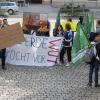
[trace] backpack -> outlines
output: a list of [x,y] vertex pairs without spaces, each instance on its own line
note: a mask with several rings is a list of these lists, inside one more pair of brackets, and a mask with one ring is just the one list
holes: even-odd
[[98,61],[100,60],[97,54],[96,47],[94,44],[92,47],[87,49],[84,56],[84,59],[87,64],[91,64],[96,58]]

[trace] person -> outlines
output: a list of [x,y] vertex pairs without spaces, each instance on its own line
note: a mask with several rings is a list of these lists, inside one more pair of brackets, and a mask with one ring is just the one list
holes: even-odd
[[7,19],[3,19],[2,29],[3,28],[5,28],[9,26],[8,23]]
[[80,15],[79,20],[77,24],[79,24],[79,23],[83,26],[84,23],[83,22],[84,19],[82,15],[81,17]]
[[30,0],[25,0],[26,6],[29,6],[30,2]]
[[[92,86],[93,80],[92,81],[93,73],[94,71],[95,75],[94,79],[95,83],[95,87],[100,87],[100,84],[98,82],[98,76],[100,64],[100,31],[98,32],[97,30],[96,33],[94,35],[94,47],[96,50],[95,49],[96,53],[95,56],[92,60],[90,64],[89,77],[89,81],[88,86]],[[92,42],[93,44],[93,41]]]
[[0,18],[0,30],[2,27],[2,20]]
[[[2,27],[2,19],[0,19],[0,30]],[[1,49],[0,51],[0,59],[1,57]]]
[[[2,62],[2,69],[4,70],[8,69],[5,67],[5,62],[6,54],[5,56],[6,52],[6,48],[5,48],[1,50],[1,54]],[[1,29],[4,28],[8,27],[8,23],[7,19],[3,19],[3,23]]]
[[70,24],[66,24],[66,29],[67,29],[64,34],[63,44],[60,54],[60,61],[63,65],[64,63],[64,55],[66,52],[67,50],[67,54],[68,62],[66,66],[70,66],[71,60],[71,54],[72,46],[73,34],[72,33]]
[[23,7],[24,5],[24,0],[18,0],[18,5],[19,7]]
[[64,35],[64,31],[62,25],[58,25],[54,32],[53,33],[54,36],[57,37],[62,37]]
[[73,18],[69,18],[67,22],[68,23],[70,24],[71,28],[71,30],[73,33],[76,32],[76,25],[77,27],[76,23],[71,19]]
[[66,31],[66,22],[67,24],[66,18],[65,20],[61,22],[61,24],[63,28],[64,31]]
[[[74,40],[74,33],[75,33],[77,28],[77,24],[71,19],[73,18],[69,18],[68,21],[69,25],[70,24],[73,37]],[[73,40],[72,39],[72,41],[73,41]]]
[[[64,33],[64,31],[62,25],[56,25],[56,26],[53,32],[53,36],[56,37],[63,37]],[[59,54],[56,60],[55,64],[59,64]]]

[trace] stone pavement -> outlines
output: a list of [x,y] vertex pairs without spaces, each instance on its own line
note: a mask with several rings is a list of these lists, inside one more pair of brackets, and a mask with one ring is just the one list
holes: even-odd
[[[64,66],[56,66],[48,68],[42,67],[43,68],[36,67],[18,66],[7,65],[7,71],[3,71],[0,67],[0,100],[100,100],[100,88],[91,87],[91,88],[86,85],[88,81],[88,73],[89,67],[85,65],[76,66],[72,66],[69,68],[68,68]],[[99,81],[100,83],[100,79],[99,77]]]

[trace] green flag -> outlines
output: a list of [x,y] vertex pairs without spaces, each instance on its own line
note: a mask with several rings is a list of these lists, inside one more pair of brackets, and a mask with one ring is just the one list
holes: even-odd
[[89,30],[90,30],[89,27],[89,17],[87,13],[84,17],[84,30],[87,38],[88,38]]
[[91,32],[95,32],[94,23],[94,15],[92,14],[90,21],[89,28],[90,26],[89,31]]
[[87,48],[88,48],[89,43],[87,38],[85,34],[86,34],[83,30],[82,26],[80,25],[82,24],[78,24],[77,27],[77,29],[75,37],[73,41],[72,54],[72,62],[75,63],[81,63],[83,57]]

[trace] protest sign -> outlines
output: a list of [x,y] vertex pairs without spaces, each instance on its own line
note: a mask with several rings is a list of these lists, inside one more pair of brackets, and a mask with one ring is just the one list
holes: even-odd
[[55,63],[60,51],[62,41],[62,37],[45,37],[35,36],[29,35],[25,35],[25,42],[24,42],[21,44],[16,45],[7,49],[6,58],[7,56],[6,61],[7,63],[15,65],[20,65],[35,66],[53,66]]
[[16,44],[20,43],[24,41],[24,37],[21,26],[20,27],[20,23],[16,23],[16,24],[11,25],[6,28],[1,29],[0,32],[0,49],[2,49]]
[[24,12],[23,15],[23,28],[24,34],[32,34],[32,31],[36,31],[35,32],[37,31],[39,27],[38,24],[40,20],[40,14],[38,13],[28,12]]
[[50,24],[47,18],[47,14],[34,13],[30,12],[24,12],[23,17],[23,30],[24,34],[32,34],[30,35],[35,34],[38,36],[49,36]]

